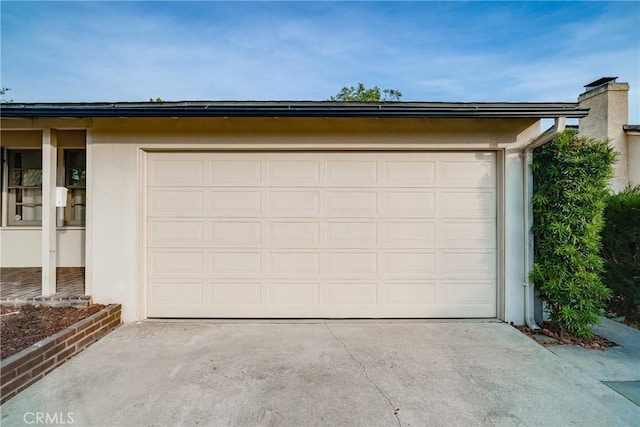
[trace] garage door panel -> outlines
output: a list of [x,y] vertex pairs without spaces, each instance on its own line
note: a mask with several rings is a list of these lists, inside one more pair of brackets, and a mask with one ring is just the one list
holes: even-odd
[[377,275],[378,271],[378,257],[377,253],[350,252],[327,252],[326,257],[326,274],[330,276],[335,275]]
[[496,200],[495,153],[201,153],[149,153],[147,195],[147,274],[148,316],[155,317],[490,317],[496,316]]
[[487,158],[483,155],[483,160],[476,159],[464,161],[446,161],[442,162],[442,168],[441,185],[444,187],[484,188],[495,188],[495,164],[491,157]]
[[480,281],[466,282],[447,281],[442,283],[438,287],[438,297],[443,305],[483,305],[489,307],[494,304],[495,298],[495,283],[492,281],[478,282]]
[[386,190],[384,194],[384,216],[392,218],[394,217],[403,218],[427,218],[434,217],[436,213],[436,196],[435,192],[406,191],[400,191]]
[[150,284],[150,295],[149,297],[153,304],[170,305],[198,305],[202,304],[204,300],[203,295],[204,283],[200,281],[194,282],[185,281],[167,282],[152,282]]
[[326,196],[327,200],[327,217],[373,217],[377,216],[378,208],[378,193],[370,191],[329,191]]
[[384,245],[395,248],[399,247],[408,248],[435,248],[436,242],[436,225],[435,221],[431,222],[418,222],[397,221],[393,222],[386,222],[383,224],[384,232]]
[[288,247],[299,248],[320,247],[320,224],[316,222],[304,221],[271,221],[268,226],[269,227],[268,236],[268,246],[276,248]]
[[203,221],[199,220],[149,220],[149,247],[157,246],[168,247],[185,247],[202,246],[205,242],[205,225]]
[[457,221],[444,221],[440,227],[440,238],[439,247],[445,249],[479,249],[486,248],[495,249],[496,245],[496,227],[495,220],[461,220]]
[[427,187],[434,186],[436,182],[436,162],[432,161],[384,161],[384,185],[390,187]]
[[378,226],[377,222],[342,221],[343,222],[333,221],[326,222],[326,246],[329,248],[338,249],[361,248],[367,248],[376,247],[378,240]]
[[281,305],[289,305],[293,304],[300,305],[315,305],[319,304],[320,284],[316,282],[302,282],[298,281],[291,283],[285,283],[273,282],[268,285],[268,302],[272,304]]
[[269,194],[269,214],[274,217],[320,217],[320,191],[272,191],[267,194]]
[[262,256],[261,252],[253,251],[233,251],[221,252],[213,252],[209,254],[211,268],[210,275],[215,277],[228,276],[256,276],[262,274]]
[[262,232],[262,223],[254,221],[215,221],[210,223],[209,227],[210,231],[210,245],[214,247],[245,248],[257,247],[261,246]]
[[385,274],[392,275],[400,275],[404,276],[411,275],[432,275],[436,273],[436,254],[433,252],[420,251],[422,252],[394,252],[385,254]]
[[309,186],[316,187],[321,184],[320,172],[321,166],[321,162],[308,160],[269,160],[269,184],[273,186]]
[[156,160],[151,163],[148,176],[149,184],[155,186],[169,185],[173,186],[188,185],[186,186],[203,185],[205,182],[205,165],[203,160]]
[[384,288],[385,303],[392,305],[434,305],[436,301],[436,282],[423,280],[423,281],[413,283],[409,282],[391,282],[385,283]]
[[214,217],[262,217],[262,195],[261,191],[246,191],[229,189],[210,192],[210,214]]
[[149,263],[152,277],[186,277],[201,276],[205,273],[204,264],[204,253],[199,251],[197,252],[189,252],[182,250],[168,251],[150,250]]
[[226,159],[224,160],[211,160],[210,165],[211,172],[210,183],[214,186],[257,186],[262,184],[262,160],[234,160]]
[[445,218],[481,218],[494,219],[496,215],[495,191],[444,191],[442,194],[441,216]]
[[303,252],[271,252],[269,255],[269,273],[275,275],[318,275],[320,272],[320,252]]
[[327,163],[327,185],[339,187],[350,186],[377,186],[378,182],[378,161],[334,160],[329,160]]
[[326,294],[326,302],[328,305],[335,304],[377,305],[377,283],[357,283],[336,281],[327,283]]
[[227,282],[225,283],[213,283],[209,285],[211,298],[210,301],[211,304],[234,304],[245,305],[249,304],[256,305],[260,304],[262,300],[261,295],[261,282]]
[[148,208],[148,213],[150,217],[178,217],[182,218],[193,217],[202,217],[205,213],[205,195],[203,190],[197,189],[154,189],[149,191]]
[[467,251],[455,252],[448,252],[444,251],[440,257],[443,275],[462,277],[469,276],[487,278],[495,278],[496,274],[495,267],[496,263],[494,251],[471,252]]

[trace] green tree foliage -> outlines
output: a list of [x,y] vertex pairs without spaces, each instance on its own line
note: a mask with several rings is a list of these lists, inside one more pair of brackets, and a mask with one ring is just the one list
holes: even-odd
[[329,101],[354,102],[369,102],[392,101],[400,101],[403,95],[399,90],[393,89],[381,89],[377,86],[370,88],[366,88],[361,82],[356,87],[352,86],[348,87],[343,87],[336,95],[329,98]]
[[600,233],[604,225],[603,214],[608,188],[608,181],[613,175],[612,167],[617,154],[606,142],[578,135],[576,130],[569,128],[549,143],[536,150],[532,167],[536,189],[532,197],[534,217],[533,233],[535,241],[535,263],[530,277],[549,311],[551,320],[569,333],[581,338],[593,337],[591,326],[597,323],[612,292],[602,283],[600,275],[603,270],[603,260],[600,255],[601,238]]
[[6,93],[10,91],[11,91],[11,89],[6,87],[2,87],[1,89],[0,87],[0,103],[10,103],[14,101],[12,100],[6,100],[5,97]]
[[150,97],[149,102],[156,103],[161,103],[165,101],[162,98],[158,97],[156,98],[151,98]]
[[619,193],[610,195],[606,200],[605,217],[605,224],[602,234],[602,255],[605,261],[605,272],[602,277],[605,283],[613,292],[613,297],[609,305],[610,309],[620,315],[624,315],[631,320],[640,321],[640,186],[633,187],[629,186]]

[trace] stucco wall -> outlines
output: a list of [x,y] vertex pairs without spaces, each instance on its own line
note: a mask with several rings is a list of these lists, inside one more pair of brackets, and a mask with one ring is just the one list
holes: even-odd
[[615,177],[612,181],[613,189],[618,191],[626,186],[629,180],[628,171],[628,158],[627,139],[623,127],[628,121],[628,97],[629,87],[628,83],[610,83],[602,87],[592,90],[581,95],[578,100],[581,108],[590,108],[589,114],[579,121],[579,129],[581,134],[601,140],[610,139],[610,144],[619,154],[618,160],[614,166]]
[[91,133],[89,166],[91,173],[88,225],[91,229],[91,247],[87,258],[91,292],[98,303],[122,303],[124,321],[135,321],[145,317],[144,184],[145,150],[171,149],[228,150],[341,149],[364,150],[381,149],[422,150],[495,149],[504,153],[504,167],[499,173],[505,175],[505,185],[497,190],[503,193],[503,203],[499,217],[503,227],[499,239],[504,248],[501,259],[504,274],[500,275],[506,286],[499,291],[506,302],[498,309],[500,318],[517,323],[523,323],[523,282],[522,159],[520,155],[522,147],[539,133],[539,123],[532,119],[496,120],[415,120],[335,119],[270,119],[94,119]]
[[627,139],[628,157],[628,166],[629,180],[632,185],[640,185],[640,134],[630,133],[626,135]]
[[[0,229],[0,267],[40,267],[42,263],[42,254],[41,250],[42,236],[41,229],[32,227],[26,228],[11,227]],[[58,228],[57,233],[57,267],[80,267],[85,265],[84,249],[85,243],[85,232],[83,228],[73,227],[75,228]]]
[[101,303],[121,303],[123,308],[123,319],[128,322],[142,319],[139,312],[138,247],[139,214],[138,201],[139,192],[137,156],[139,151],[136,145],[119,143],[115,140],[94,135],[90,169],[92,186],[87,190],[93,197],[89,201],[88,212],[91,230],[91,254],[88,263],[91,293],[95,301]]

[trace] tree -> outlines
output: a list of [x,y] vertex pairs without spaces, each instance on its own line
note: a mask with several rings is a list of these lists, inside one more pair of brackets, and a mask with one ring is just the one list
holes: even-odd
[[381,89],[377,86],[370,88],[366,88],[362,83],[358,83],[357,87],[352,86],[350,87],[343,87],[336,95],[329,98],[329,101],[354,102],[370,102],[393,101],[400,101],[403,95],[399,90],[393,89]]
[[6,87],[2,87],[1,89],[0,87],[0,103],[9,103],[14,101],[12,100],[6,100],[4,97],[8,91],[12,90],[11,89]]
[[613,167],[617,154],[608,144],[608,140],[601,141],[578,135],[577,130],[568,129],[547,144],[535,150],[532,168],[536,188],[532,197],[534,220],[532,231],[535,241],[535,263],[530,277],[546,305],[552,322],[560,327],[560,332],[565,331],[580,338],[592,338],[591,326],[597,324],[611,295],[611,291],[603,284],[600,275],[603,271],[604,261],[600,255],[601,241],[600,233],[604,225],[605,200],[608,194],[608,183],[613,174]]

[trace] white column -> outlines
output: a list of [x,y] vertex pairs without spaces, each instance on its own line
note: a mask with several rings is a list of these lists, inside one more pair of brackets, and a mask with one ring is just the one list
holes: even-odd
[[92,245],[93,233],[93,147],[92,128],[86,129],[86,169],[85,222],[85,294],[92,295],[93,281],[93,249]]
[[57,231],[56,226],[56,180],[57,158],[57,138],[55,130],[48,128],[43,130],[42,143],[42,225],[42,296],[49,296],[56,293],[56,235]]

